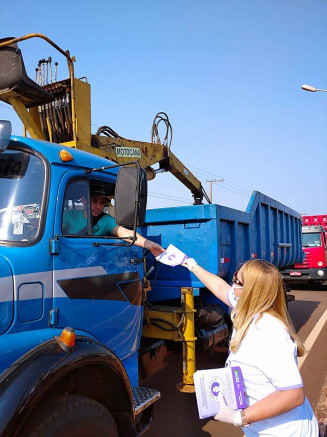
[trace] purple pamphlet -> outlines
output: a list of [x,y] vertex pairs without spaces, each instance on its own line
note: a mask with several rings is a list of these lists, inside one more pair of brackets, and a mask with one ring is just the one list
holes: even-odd
[[228,406],[234,409],[246,409],[244,383],[242,373],[240,367],[227,367],[216,369],[200,370],[194,373],[193,377],[195,386],[197,403],[200,419],[206,418],[216,415],[219,411],[218,394],[221,392]]

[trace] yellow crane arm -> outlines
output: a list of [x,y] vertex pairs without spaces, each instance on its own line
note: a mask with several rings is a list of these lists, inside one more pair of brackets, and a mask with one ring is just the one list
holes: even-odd
[[132,159],[138,161],[142,168],[146,169],[149,181],[155,177],[156,172],[151,166],[156,164],[160,165],[157,171],[169,171],[191,191],[194,198],[194,204],[201,204],[204,196],[209,203],[210,203],[201,183],[168,148],[168,146],[154,143],[131,140],[120,137],[114,138],[97,135],[92,135],[92,146],[97,149],[101,150],[108,159],[118,163],[125,163]]

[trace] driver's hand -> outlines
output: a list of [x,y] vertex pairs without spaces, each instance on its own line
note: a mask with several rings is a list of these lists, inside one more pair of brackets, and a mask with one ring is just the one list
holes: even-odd
[[147,239],[146,239],[144,244],[144,248],[150,250],[150,251],[154,257],[156,257],[160,255],[161,253],[165,251],[165,249],[160,245],[159,244]]

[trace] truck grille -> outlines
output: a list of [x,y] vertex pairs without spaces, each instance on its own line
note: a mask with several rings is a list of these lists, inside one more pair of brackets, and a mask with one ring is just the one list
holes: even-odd
[[296,268],[310,268],[308,267],[312,266],[312,254],[310,252],[306,252],[304,249],[304,256],[303,263],[296,264],[295,267]]

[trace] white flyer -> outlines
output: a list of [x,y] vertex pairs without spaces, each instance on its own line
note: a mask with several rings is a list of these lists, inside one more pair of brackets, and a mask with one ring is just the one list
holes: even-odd
[[164,264],[174,267],[183,264],[189,257],[177,248],[174,245],[170,244],[165,251],[158,256],[157,255],[156,260]]

